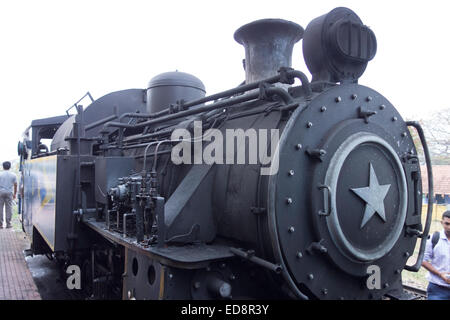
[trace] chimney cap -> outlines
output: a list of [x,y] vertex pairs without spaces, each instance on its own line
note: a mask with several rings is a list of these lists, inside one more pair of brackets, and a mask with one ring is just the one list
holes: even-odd
[[264,37],[267,37],[272,34],[277,36],[280,32],[284,33],[287,32],[291,32],[296,35],[293,41],[298,42],[303,36],[304,30],[301,26],[296,23],[287,20],[281,19],[261,19],[249,23],[242,26],[234,32],[234,39],[240,44],[244,44],[245,39],[251,38],[256,35],[260,35]]

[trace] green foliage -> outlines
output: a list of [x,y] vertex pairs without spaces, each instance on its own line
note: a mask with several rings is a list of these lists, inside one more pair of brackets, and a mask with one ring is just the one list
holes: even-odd
[[[424,131],[430,153],[432,164],[437,165],[441,165],[450,164],[450,108],[448,108],[431,114],[429,118],[423,119],[419,121]],[[423,148],[420,143],[420,139],[415,129],[409,128],[413,140],[418,153],[420,162],[424,164]]]

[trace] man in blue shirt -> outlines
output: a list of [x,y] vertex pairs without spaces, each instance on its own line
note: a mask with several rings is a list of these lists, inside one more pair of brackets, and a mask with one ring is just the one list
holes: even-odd
[[429,271],[427,278],[429,280],[429,284],[427,290],[429,300],[450,300],[450,210],[443,213],[441,224],[443,225],[443,230],[439,232],[439,237],[433,248],[432,238],[428,240],[426,246],[424,259],[421,265]]
[[12,228],[11,222],[13,200],[15,199],[17,191],[17,179],[15,174],[9,171],[11,164],[9,161],[3,162],[3,168],[4,170],[0,172],[0,229],[3,228],[3,207],[5,207],[6,215],[6,228]]

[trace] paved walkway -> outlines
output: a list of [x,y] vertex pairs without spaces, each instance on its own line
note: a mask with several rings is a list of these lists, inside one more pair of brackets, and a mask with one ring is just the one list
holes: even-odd
[[41,300],[41,298],[31,274],[28,268],[24,255],[23,250],[29,248],[29,242],[23,232],[12,229],[0,229],[0,300]]

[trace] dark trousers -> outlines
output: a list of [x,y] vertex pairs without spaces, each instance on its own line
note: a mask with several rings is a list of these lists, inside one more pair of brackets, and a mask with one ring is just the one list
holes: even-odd
[[450,300],[450,288],[441,286],[435,284],[430,282],[427,289],[428,299],[429,300]]

